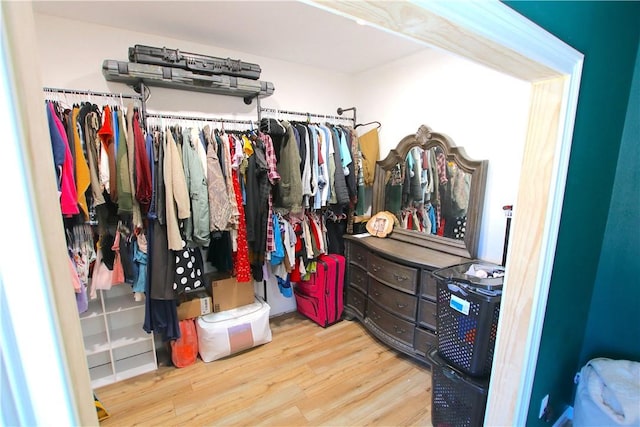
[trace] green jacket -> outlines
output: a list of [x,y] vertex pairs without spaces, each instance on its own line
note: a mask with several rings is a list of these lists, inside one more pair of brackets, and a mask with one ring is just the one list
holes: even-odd
[[292,213],[298,213],[302,212],[302,184],[300,170],[300,157],[298,147],[292,127],[288,121],[281,121],[286,130],[285,142],[280,149],[280,159],[278,165],[278,170],[281,178],[276,186],[277,190],[274,201],[274,207],[282,208]]
[[188,247],[208,246],[210,242],[209,209],[207,180],[201,159],[198,153],[199,148],[204,149],[201,144],[199,133],[196,129],[184,129],[183,133],[182,156],[184,171],[189,195],[191,203],[191,217],[187,218],[185,222],[185,239]]

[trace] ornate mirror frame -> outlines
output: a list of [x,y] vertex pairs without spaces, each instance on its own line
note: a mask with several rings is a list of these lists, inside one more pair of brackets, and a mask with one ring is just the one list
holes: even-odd
[[385,174],[399,163],[403,162],[411,149],[417,146],[427,150],[439,146],[444,152],[447,162],[454,161],[463,171],[472,174],[467,215],[466,230],[464,240],[460,240],[408,230],[396,227],[388,237],[397,240],[468,258],[477,258],[477,252],[484,199],[488,164],[488,160],[472,160],[466,153],[463,147],[456,146],[452,139],[443,133],[433,132],[427,125],[422,125],[415,134],[406,136],[400,141],[395,149],[390,150],[386,158],[377,162],[373,190],[372,214],[385,210]]

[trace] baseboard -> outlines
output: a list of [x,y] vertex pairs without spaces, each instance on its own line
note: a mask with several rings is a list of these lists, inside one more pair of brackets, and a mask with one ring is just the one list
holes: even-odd
[[573,408],[572,406],[568,406],[552,427],[563,427],[568,421],[572,421],[573,417]]

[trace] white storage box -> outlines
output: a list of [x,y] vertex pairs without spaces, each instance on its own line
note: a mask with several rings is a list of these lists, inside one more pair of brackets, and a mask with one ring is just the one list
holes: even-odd
[[196,323],[200,358],[206,363],[271,341],[272,337],[269,322],[270,305],[256,297],[256,301],[252,304],[225,311],[205,315],[197,318]]

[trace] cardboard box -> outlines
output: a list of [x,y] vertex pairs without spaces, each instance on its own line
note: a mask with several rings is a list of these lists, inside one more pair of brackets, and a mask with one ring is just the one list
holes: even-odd
[[217,312],[224,311],[254,303],[254,289],[253,282],[237,282],[236,278],[223,279],[213,280],[211,284],[213,303],[213,312]]
[[188,295],[189,300],[184,301],[180,303],[177,308],[177,312],[179,320],[183,320],[198,317],[212,312],[212,298],[204,291],[199,291],[192,294]]

